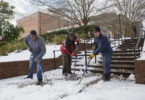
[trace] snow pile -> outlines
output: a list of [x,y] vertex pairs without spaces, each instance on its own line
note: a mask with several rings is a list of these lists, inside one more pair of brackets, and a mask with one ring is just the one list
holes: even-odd
[[[0,62],[7,62],[18,61],[22,61],[29,60],[31,54],[30,53],[28,50],[24,50],[24,51],[18,53],[14,52],[13,53],[9,53],[8,56],[0,56]],[[45,56],[44,55],[43,59],[53,58],[54,57],[53,54],[53,50],[59,50],[60,46],[61,45],[46,45],[46,51],[47,49]],[[57,51],[56,53],[56,57],[59,57],[61,54],[61,52]]]

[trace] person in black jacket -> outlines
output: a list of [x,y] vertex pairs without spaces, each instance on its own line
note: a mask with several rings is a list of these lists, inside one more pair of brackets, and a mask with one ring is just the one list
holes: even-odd
[[110,47],[110,42],[108,40],[106,36],[102,35],[100,31],[100,27],[98,25],[95,29],[94,27],[94,43],[95,49],[94,49],[92,54],[91,54],[90,58],[94,58],[96,54],[97,56],[100,52],[102,55],[103,60],[102,58],[103,69],[103,80],[105,81],[109,81],[110,79],[110,64],[113,52],[111,46]]

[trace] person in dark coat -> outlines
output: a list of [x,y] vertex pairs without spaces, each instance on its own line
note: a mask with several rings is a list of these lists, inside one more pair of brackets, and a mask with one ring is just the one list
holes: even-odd
[[63,69],[62,74],[66,76],[69,74],[72,74],[71,69],[71,65],[72,61],[70,60],[72,60],[71,56],[77,56],[76,53],[78,48],[77,48],[79,44],[79,40],[77,38],[74,34],[70,33],[66,38],[64,42],[62,44],[60,48],[60,50],[62,53],[63,65]]
[[95,29],[94,27],[94,33],[93,31],[94,35],[94,44],[95,50],[94,48],[92,55],[91,53],[90,58],[94,58],[96,54],[97,56],[100,52],[102,55],[103,60],[102,58],[103,71],[103,77],[102,77],[104,81],[109,81],[110,79],[110,64],[113,53],[112,49],[110,45],[110,43],[107,38],[106,36],[102,35],[100,31],[100,27],[98,25]]

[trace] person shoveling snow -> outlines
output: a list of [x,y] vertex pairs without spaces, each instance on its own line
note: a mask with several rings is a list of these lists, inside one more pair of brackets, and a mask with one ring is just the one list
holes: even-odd
[[37,36],[37,32],[34,30],[33,29],[30,33],[30,35],[28,35],[25,39],[25,43],[31,53],[30,60],[29,65],[30,63],[29,68],[28,76],[25,78],[31,78],[31,79],[33,78],[33,74],[34,64],[36,61],[37,65],[37,78],[38,80],[37,85],[41,85],[42,83],[42,68],[41,61],[42,63],[42,58],[46,52],[46,48],[43,40],[41,37]]

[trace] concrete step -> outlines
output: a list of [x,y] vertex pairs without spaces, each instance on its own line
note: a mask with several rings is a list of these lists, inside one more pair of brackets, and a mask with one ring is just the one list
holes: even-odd
[[[129,52],[134,52],[134,50],[130,49],[132,50],[125,50],[117,49],[113,51],[113,53],[117,53],[126,52],[124,53]],[[140,52],[140,50],[136,50],[136,52]]]
[[[122,54],[120,53],[113,53],[113,56],[134,56],[133,52],[132,54],[126,53],[127,54],[123,53]],[[81,57],[86,55],[83,54],[79,54],[81,55],[76,55]],[[141,54],[137,53],[135,54],[138,56]],[[92,54],[88,54],[85,56],[90,56]]]
[[[124,50],[116,49],[118,50],[114,50],[113,53],[114,54],[120,53],[120,54],[124,53],[123,54],[129,53],[127,54],[134,54],[134,50]],[[136,52],[139,52],[141,50],[136,50]],[[93,52],[87,51],[87,53],[91,53]]]
[[[110,69],[110,72],[114,74],[118,74],[121,75],[119,74],[127,75],[131,75],[129,74],[134,73],[134,70],[125,69],[121,69],[117,68],[119,69]],[[103,72],[103,68],[96,68],[88,67],[87,71],[89,71],[95,73],[102,73]],[[76,67],[75,70],[78,71],[84,71],[85,67]],[[59,69],[62,69],[62,67],[59,67]],[[71,68],[71,70],[74,70],[74,68]]]
[[[123,64],[130,65],[134,65],[134,60],[111,60],[111,64],[116,64],[125,65]],[[97,61],[101,64],[102,64],[102,61]]]
[[[129,54],[134,54],[134,52],[113,52],[113,54],[124,54],[122,55]],[[136,52],[136,54],[140,54],[140,52]]]
[[[111,69],[110,72],[114,74],[121,75],[119,74],[126,75],[131,75],[129,74],[134,73],[134,70],[124,69]],[[103,73],[103,69],[101,68],[92,68],[88,67],[87,71],[89,71],[95,73]],[[76,67],[75,70],[78,71],[84,71],[84,67]],[[71,70],[74,70],[74,68],[71,68]],[[60,69],[62,69],[61,67]]]
[[[132,47],[136,47],[136,44],[124,43],[119,46],[127,46]],[[143,43],[142,43],[140,44],[139,45],[139,46],[143,46]]]
[[[123,41],[134,41],[132,42],[137,41],[138,41],[138,38],[134,39],[126,39]],[[145,40],[143,39],[145,38],[141,38],[141,41]]]
[[[134,56],[134,54],[113,54],[113,56]],[[141,54],[138,53],[135,55],[139,56]]]
[[[123,44],[121,45],[136,45],[137,44],[137,40],[136,42],[132,42],[126,41],[121,43]],[[143,45],[144,41],[142,41],[141,40],[140,45]]]
[[117,47],[120,48],[127,48],[125,47],[130,48],[135,48],[137,46],[135,45],[121,45]]
[[126,41],[128,42],[123,41],[122,44],[123,44],[126,45],[124,44],[130,45],[128,44],[132,45],[136,45],[137,42],[130,42]]
[[138,40],[138,38],[134,39],[126,39],[122,41],[133,41],[134,42]]
[[[123,55],[121,56],[117,56],[113,55],[112,58],[112,60],[134,60],[134,55],[130,56]],[[140,56],[137,55],[136,57],[138,58]],[[102,57],[99,57],[99,59],[102,59]]]
[[[112,56],[112,60],[134,60],[134,56]],[[138,56],[137,57],[138,59]]]
[[[123,69],[134,70],[134,65],[125,65],[115,64],[111,64],[111,69]],[[91,64],[87,67],[98,68],[103,68],[102,64],[96,65],[91,65]],[[76,66],[75,64],[76,68],[79,68],[85,65],[81,64],[76,64]]]
[[122,46],[120,47],[119,45],[118,49],[134,49],[136,47],[132,47]]
[[[132,70],[125,70],[127,69],[124,70],[120,69],[122,70],[118,69],[117,70],[111,69],[110,72],[111,73],[119,75],[124,75],[122,76],[126,75],[130,75],[130,74],[135,72]],[[87,70],[93,73],[103,73],[103,69],[98,69],[100,68],[92,70]]]
[[136,45],[121,45],[118,47],[136,47]]
[[[115,60],[123,60],[121,59],[128,60],[134,60],[134,54],[113,54],[112,59]],[[83,54],[81,55],[77,55],[81,57],[86,56]],[[138,52],[137,54],[137,58],[138,58],[140,54]],[[91,55],[86,55],[87,57]],[[101,58],[100,57],[100,59],[101,59]]]
[[[134,70],[134,65],[127,65],[123,64],[125,65],[115,64],[111,64],[110,67],[111,65],[111,69],[123,69]],[[98,65],[90,65],[87,67],[99,68],[103,68],[102,64]]]
[[[117,49],[124,50],[133,50],[136,48],[119,48]],[[135,49],[137,50],[139,50],[139,49]]]

